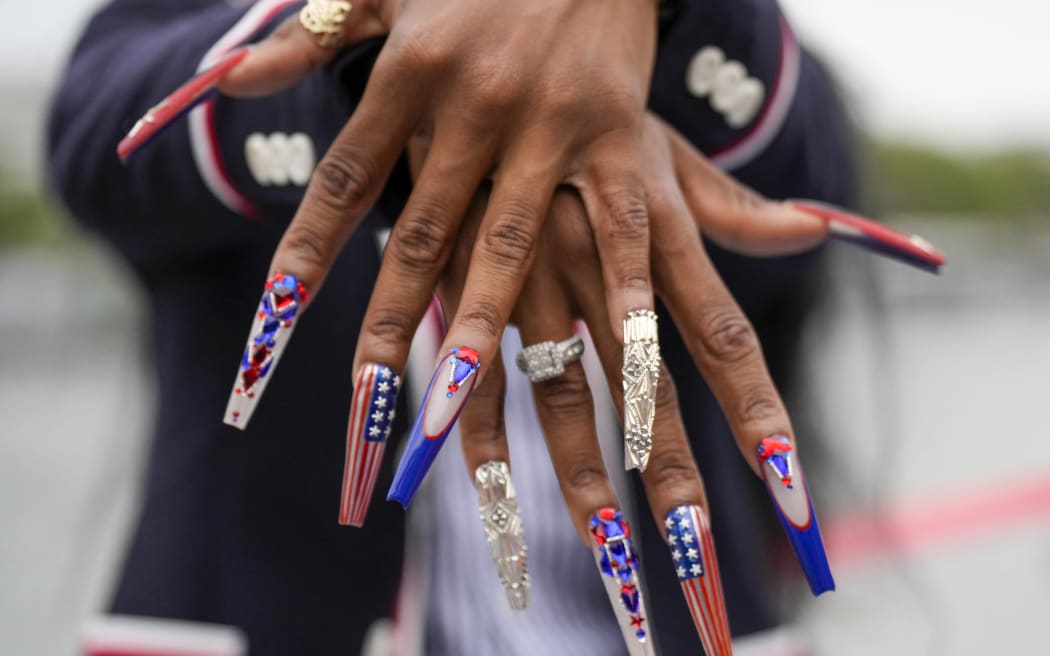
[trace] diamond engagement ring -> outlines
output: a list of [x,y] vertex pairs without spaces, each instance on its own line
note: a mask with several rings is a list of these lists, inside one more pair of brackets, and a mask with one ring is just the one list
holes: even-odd
[[584,342],[582,336],[574,335],[569,338],[560,342],[546,341],[526,347],[519,352],[516,358],[516,362],[519,369],[528,375],[531,382],[535,383],[553,379],[563,374],[566,366],[579,360],[584,352]]

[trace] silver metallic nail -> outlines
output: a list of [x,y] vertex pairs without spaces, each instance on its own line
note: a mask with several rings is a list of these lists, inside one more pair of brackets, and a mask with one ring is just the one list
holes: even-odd
[[492,558],[512,610],[522,610],[528,606],[529,584],[527,569],[527,549],[524,537],[524,531],[516,500],[516,494],[506,462],[490,461],[479,466],[475,473],[475,486],[479,496],[480,515]]
[[651,310],[637,310],[629,312],[623,324],[624,342],[624,353],[622,375],[624,411],[625,466],[627,470],[636,468],[643,472],[646,468],[652,446],[656,393],[660,368],[660,353],[657,326],[657,315]]

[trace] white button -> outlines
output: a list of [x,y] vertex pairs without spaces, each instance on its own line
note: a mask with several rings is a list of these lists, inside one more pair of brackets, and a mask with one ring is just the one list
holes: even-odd
[[252,133],[245,141],[245,158],[250,172],[258,184],[265,186],[271,184],[269,172],[270,168],[270,154],[269,141],[266,136],[260,133]]
[[686,81],[687,88],[694,96],[703,97],[710,93],[713,89],[716,76],[725,59],[725,53],[716,46],[706,46],[698,51],[693,57],[687,70]]
[[288,177],[292,183],[298,186],[304,186],[308,183],[316,162],[313,143],[310,137],[302,132],[292,134],[289,140],[289,158],[287,164]]
[[725,113],[733,107],[738,87],[749,77],[746,68],[739,61],[729,61],[721,66],[716,75],[710,101],[712,108],[721,113]]
[[269,141],[270,154],[269,157],[269,177],[272,184],[279,186],[284,186],[289,183],[288,166],[290,153],[289,140],[287,135],[281,132],[270,134]]
[[316,163],[314,146],[310,136],[300,132],[290,136],[282,132],[276,132],[267,136],[259,133],[253,133],[245,141],[245,157],[249,170],[257,183],[263,186],[285,186],[291,184],[304,187],[308,182]]
[[742,128],[753,120],[761,108],[765,96],[764,85],[758,80],[754,78],[748,78],[737,86],[735,96],[732,101],[732,105],[724,114],[727,122],[732,128]]

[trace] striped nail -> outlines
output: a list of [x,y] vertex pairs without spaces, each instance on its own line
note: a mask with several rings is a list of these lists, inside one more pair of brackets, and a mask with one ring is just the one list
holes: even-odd
[[648,632],[647,614],[641,589],[637,555],[630,540],[630,528],[619,510],[603,506],[590,519],[590,530],[595,542],[594,555],[613,609],[624,636],[626,646],[630,656],[651,656],[655,654]]
[[627,470],[636,468],[642,471],[646,469],[652,445],[656,393],[660,368],[660,352],[657,328],[657,315],[649,310],[636,310],[629,312],[623,323],[624,345],[622,376],[624,413],[625,466]]
[[297,316],[308,296],[305,286],[294,276],[279,273],[266,283],[233,386],[224,417],[224,423],[242,429],[246,428],[268,382],[292,334]]
[[401,383],[400,377],[389,367],[375,364],[366,364],[361,369],[355,382],[348,426],[346,451],[339,520],[341,524],[361,527],[364,522],[395,415],[396,402]]
[[865,218],[828,204],[811,201],[789,201],[790,205],[798,210],[825,220],[828,224],[831,238],[854,244],[876,253],[899,260],[916,267],[936,274],[945,263],[944,255],[925,239],[919,236],[900,232],[870,219]]
[[407,508],[460,414],[473,389],[477,379],[476,374],[481,365],[478,354],[474,349],[463,346],[454,349],[440,361],[430,382],[387,497],[388,500],[397,501]]
[[213,96],[219,81],[249,54],[249,48],[240,48],[230,52],[211,68],[198,74],[155,105],[133,125],[131,129],[118,145],[117,154],[123,163],[158,136],[178,119],[195,107]]
[[504,588],[509,604],[513,610],[527,609],[529,596],[529,583],[527,569],[527,549],[524,537],[524,531],[516,499],[516,492],[510,477],[509,467],[506,462],[490,461],[479,466],[475,472],[475,485],[479,500],[480,514],[488,546],[501,583]]
[[791,442],[785,435],[773,435],[763,439],[757,451],[761,475],[786,533],[788,539],[805,574],[814,596],[836,588],[830,569],[810,494]]
[[671,510],[665,520],[668,543],[678,579],[707,656],[730,656],[732,652],[731,636],[714,544],[705,513],[699,506],[685,505]]

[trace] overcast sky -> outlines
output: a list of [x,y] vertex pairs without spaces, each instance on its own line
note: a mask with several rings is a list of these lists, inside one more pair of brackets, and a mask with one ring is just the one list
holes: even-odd
[[[1050,0],[781,0],[784,8],[804,41],[820,51],[839,74],[864,125],[883,136],[910,138],[962,149],[1028,145],[1050,150]],[[0,22],[0,86],[14,79],[52,81],[83,17],[96,3],[89,0],[0,0],[4,20]]]

